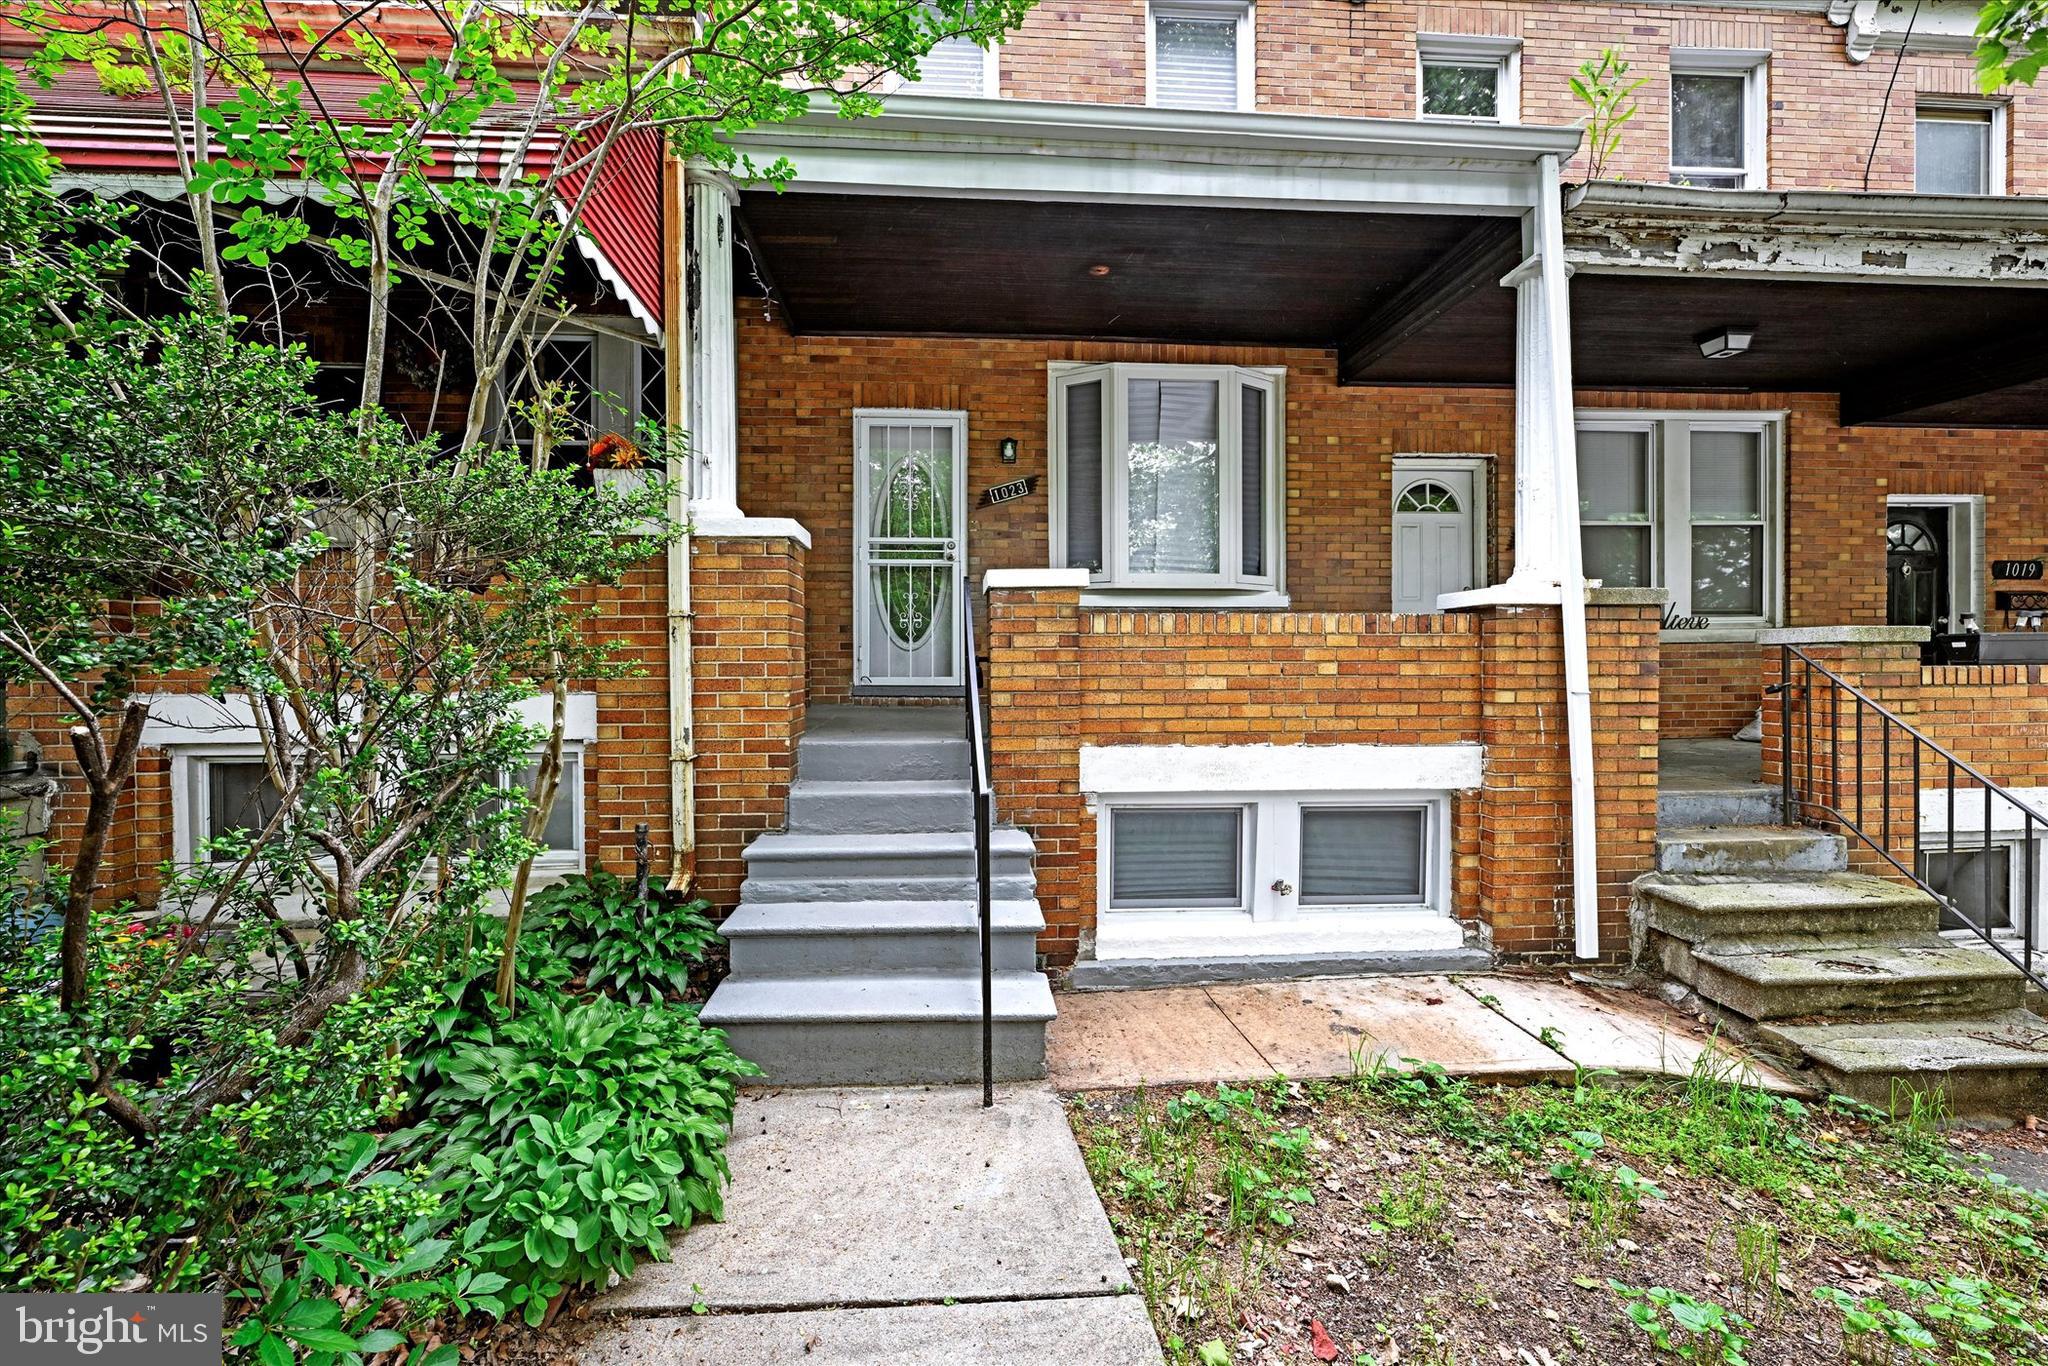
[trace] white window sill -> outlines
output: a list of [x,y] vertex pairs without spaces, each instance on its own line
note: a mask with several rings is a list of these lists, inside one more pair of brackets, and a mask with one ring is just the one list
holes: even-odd
[[1293,918],[1254,920],[1240,912],[1104,912],[1098,919],[1095,953],[1096,960],[1179,958],[1200,959],[1277,954],[1345,954],[1459,949],[1464,944],[1463,928],[1452,917],[1428,908],[1392,907],[1382,910],[1300,910]]
[[1080,604],[1085,607],[1193,610],[1215,609],[1284,610],[1291,606],[1291,597],[1284,592],[1259,590],[1244,591],[1123,589],[1100,587],[1083,591]]

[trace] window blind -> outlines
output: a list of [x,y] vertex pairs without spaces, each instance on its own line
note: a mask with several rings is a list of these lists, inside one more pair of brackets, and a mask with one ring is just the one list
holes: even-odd
[[983,95],[986,53],[970,39],[952,36],[936,44],[920,63],[916,82],[912,89],[918,93],[958,95],[976,97]]
[[1261,389],[1246,384],[1241,390],[1240,490],[1241,494],[1241,572],[1249,577],[1265,574],[1265,466],[1266,393]]
[[1112,812],[1111,905],[1126,908],[1224,908],[1242,905],[1241,838],[1242,808],[1119,808]]
[[1697,522],[1761,520],[1762,514],[1762,484],[1758,434],[1749,432],[1694,430],[1691,434],[1691,516]]
[[1342,905],[1422,902],[1424,895],[1424,812],[1418,808],[1304,808],[1301,813],[1301,856],[1299,902],[1304,905]]
[[1103,565],[1102,544],[1103,381],[1097,380],[1067,386],[1065,394],[1065,529],[1068,567],[1100,571]]
[[1160,17],[1155,20],[1154,47],[1154,103],[1164,107],[1219,109],[1238,108],[1237,21],[1233,18]]

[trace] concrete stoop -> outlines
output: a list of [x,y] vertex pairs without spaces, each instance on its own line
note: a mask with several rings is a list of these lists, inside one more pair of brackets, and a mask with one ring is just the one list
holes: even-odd
[[[967,751],[957,708],[813,707],[799,749],[784,831],[765,833],[749,844],[741,903],[723,925],[732,971],[705,1006],[702,1019],[725,1030],[737,1053],[763,1068],[769,1082],[787,1085],[933,1084],[979,1080],[981,1055],[980,964]],[[1007,827],[993,831],[991,858],[994,990],[994,1066],[999,1080],[1029,1080],[1044,1075],[1044,1029],[1055,1013],[1049,983],[1036,969],[1036,938],[1045,925],[1035,895],[1033,842],[1025,832]]]
[[1846,849],[1839,835],[1757,822],[1759,796],[1753,792],[1714,811],[1690,802],[1674,813],[1686,822],[1660,832],[1658,869],[1634,884],[1634,928],[1638,960],[1689,986],[1705,1006],[1744,1038],[1775,1053],[1827,1089],[1887,1109],[1907,1106],[1909,1094],[1939,1091],[1949,1112],[1964,1119],[2010,1119],[2048,1104],[2048,1023],[2025,1009],[2025,977],[1988,949],[1942,936],[1939,903],[1912,886],[1846,871]]

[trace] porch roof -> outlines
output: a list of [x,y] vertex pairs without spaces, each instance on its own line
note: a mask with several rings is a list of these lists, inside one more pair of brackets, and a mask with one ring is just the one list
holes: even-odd
[[[1337,350],[1342,379],[1363,384],[1504,385],[1514,382],[1514,292],[1497,286],[1524,251],[1520,222],[1540,191],[1543,158],[1571,156],[1579,130],[919,97],[894,98],[879,118],[849,122],[819,110],[793,124],[750,130],[737,144],[758,166],[786,156],[797,172],[784,190],[744,188],[736,220],[746,244],[736,287],[775,298],[798,334],[939,335],[1307,346]],[[1566,221],[1576,378],[1582,387],[1841,393],[1846,421],[1926,425],[2048,426],[2048,337],[2039,290],[2048,284],[2048,198],[1975,199],[1840,192],[1739,192],[1600,183],[1571,191]],[[1756,324],[1751,352],[1722,361],[1703,357],[1697,338],[1725,324]]]

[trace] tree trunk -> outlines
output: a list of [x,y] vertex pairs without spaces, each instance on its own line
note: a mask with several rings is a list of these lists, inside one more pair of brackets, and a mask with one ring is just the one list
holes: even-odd
[[[558,672],[552,684],[552,705],[550,735],[529,796],[530,807],[526,823],[527,838],[537,841],[545,830],[559,792],[566,724],[567,682]],[[496,998],[501,1007],[512,1011],[516,986],[516,950],[523,923],[534,856],[530,854],[522,860],[515,875],[495,983]],[[551,663],[558,671],[562,660],[558,651],[551,658]]]
[[73,1016],[82,1009],[89,963],[91,914],[98,887],[99,872],[118,803],[131,778],[148,709],[146,702],[129,701],[124,708],[120,732],[110,750],[96,743],[84,725],[72,729],[73,748],[85,773],[89,797],[83,830],[70,871],[60,944],[61,960],[60,1008]]

